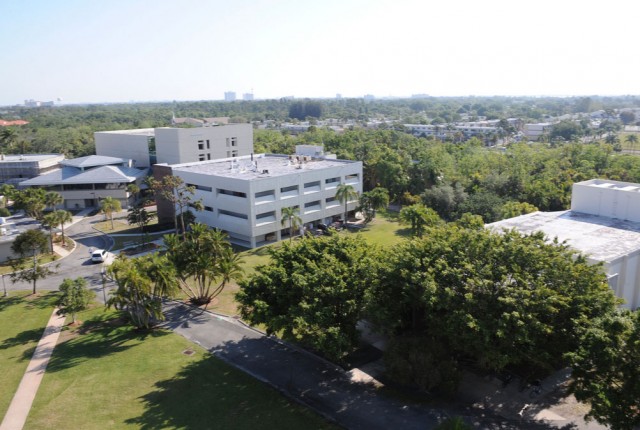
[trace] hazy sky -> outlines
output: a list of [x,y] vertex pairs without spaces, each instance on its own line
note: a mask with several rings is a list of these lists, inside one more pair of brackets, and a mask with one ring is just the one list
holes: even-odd
[[25,99],[50,100],[60,97],[67,103],[169,100],[199,100],[222,99],[224,91],[254,92],[256,98],[303,97],[360,97],[365,94],[403,96],[419,93],[434,95],[603,95],[640,94],[640,39],[635,2],[627,0],[481,0],[281,0],[107,0],[1,0],[0,11],[0,105],[23,103]]

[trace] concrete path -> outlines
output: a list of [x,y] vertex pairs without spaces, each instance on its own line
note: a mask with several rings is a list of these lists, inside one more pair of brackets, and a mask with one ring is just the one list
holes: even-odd
[[434,428],[444,417],[442,409],[411,405],[396,399],[380,395],[374,385],[355,382],[350,375],[334,365],[302,350],[267,336],[233,319],[216,315],[173,302],[168,304],[165,309],[166,320],[165,326],[203,347],[225,361],[275,388],[285,395],[317,411],[326,417],[349,429],[385,430],[389,429],[422,430]]
[[0,430],[21,430],[24,426],[32,404],[59,336],[65,317],[57,315],[57,309],[54,309],[43,335],[36,348],[29,364],[10,405],[0,426]]

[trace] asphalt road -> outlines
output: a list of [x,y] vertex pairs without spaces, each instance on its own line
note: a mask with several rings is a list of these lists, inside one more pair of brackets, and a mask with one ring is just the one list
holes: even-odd
[[[103,219],[102,214],[92,217],[87,217],[65,229],[65,234],[73,239],[76,243],[76,247],[73,252],[49,266],[56,272],[42,280],[37,281],[36,290],[56,290],[65,278],[72,278],[83,277],[87,280],[89,288],[95,292],[98,300],[103,301],[102,286],[102,265],[91,262],[89,248],[109,248],[112,240],[106,235],[92,228],[93,224]],[[33,285],[29,282],[20,282],[12,283],[8,275],[4,275],[3,280],[8,291],[25,290],[31,290]]]

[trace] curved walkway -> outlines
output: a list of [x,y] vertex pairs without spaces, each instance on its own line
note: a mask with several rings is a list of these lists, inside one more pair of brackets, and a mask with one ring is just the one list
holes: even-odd
[[59,336],[63,324],[65,320],[65,316],[57,316],[57,307],[53,312],[22,379],[0,426],[0,430],[21,430],[24,426],[32,404]]

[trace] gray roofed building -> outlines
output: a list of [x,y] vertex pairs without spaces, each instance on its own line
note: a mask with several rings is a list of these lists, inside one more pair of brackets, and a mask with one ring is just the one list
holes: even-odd
[[98,166],[113,165],[128,166],[128,160],[120,158],[107,156],[97,155],[88,156],[65,160],[61,161],[60,164],[64,166],[74,167],[83,170]]
[[87,207],[97,206],[102,198],[112,197],[120,201],[123,208],[127,208],[133,201],[134,196],[127,191],[127,185],[134,184],[141,186],[144,178],[147,174],[147,169],[137,169],[129,166],[129,161],[115,157],[101,156],[87,156],[63,161],[61,168],[40,176],[20,182],[20,187],[38,187],[57,192],[63,196],[65,202],[60,206],[66,209],[79,209]]
[[59,163],[64,160],[64,154],[36,154],[10,155],[0,154],[0,183],[8,183],[16,186],[19,182],[59,168]]

